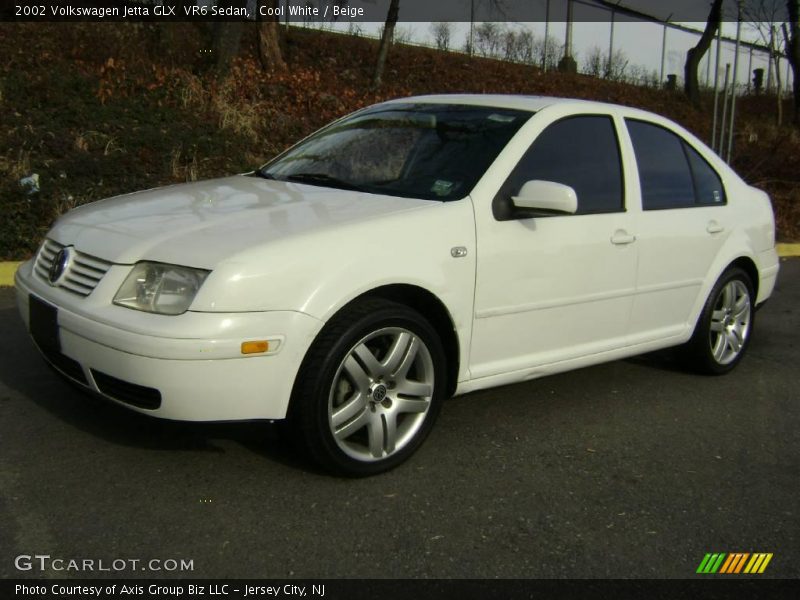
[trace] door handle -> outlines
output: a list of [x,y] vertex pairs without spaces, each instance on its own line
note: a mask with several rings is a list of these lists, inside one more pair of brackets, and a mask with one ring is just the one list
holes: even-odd
[[635,242],[636,238],[635,235],[631,235],[626,230],[619,230],[615,231],[611,238],[612,244],[619,245],[624,245],[629,244]]
[[710,234],[720,233],[720,232],[724,231],[724,227],[714,220],[712,220],[707,224],[706,231]]

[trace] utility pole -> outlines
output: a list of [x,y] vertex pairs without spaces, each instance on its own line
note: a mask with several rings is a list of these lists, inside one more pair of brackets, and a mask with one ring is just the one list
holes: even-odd
[[663,26],[662,41],[661,63],[660,74],[660,86],[664,84],[665,68],[666,45],[667,43],[667,33],[669,20],[671,19],[672,14],[670,14],[664,22]]
[[717,34],[717,41],[715,67],[714,82],[714,103],[713,114],[711,146],[712,150],[716,150],[716,133],[718,114],[719,92],[719,73],[720,69],[722,33],[720,25]]
[[470,21],[469,44],[469,56],[474,56],[474,4],[475,0],[471,0],[470,9]]
[[615,27],[615,10],[612,6],[611,12],[610,29],[609,48],[608,55],[606,72],[605,74],[606,78],[610,78],[612,74],[613,60],[614,31]]
[[559,70],[563,72],[573,73],[577,73],[577,64],[572,55],[572,37],[573,15],[573,0],[568,0],[567,7],[567,18],[565,38],[565,46],[564,55],[558,65]]
[[548,67],[547,63],[547,59],[549,40],[550,12],[550,0],[546,0],[545,30],[543,47],[542,66],[542,70],[546,73]]
[[742,25],[743,17],[743,0],[738,0],[737,30],[734,63],[734,69],[732,85],[730,116],[730,128],[728,140],[727,159],[728,164],[730,164],[732,151],[736,101],[736,88],[738,76],[738,67]]

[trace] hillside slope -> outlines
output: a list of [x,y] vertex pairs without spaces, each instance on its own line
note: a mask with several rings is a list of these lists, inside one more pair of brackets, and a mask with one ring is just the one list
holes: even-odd
[[[0,67],[0,197],[4,217],[0,223],[0,259],[16,259],[31,255],[54,218],[75,205],[129,191],[248,170],[262,163],[294,141],[340,115],[375,101],[414,94],[449,92],[487,92],[556,95],[608,101],[644,108],[673,118],[705,140],[710,136],[711,116],[708,107],[698,111],[687,104],[681,94],[595,79],[587,76],[543,73],[534,67],[398,45],[392,49],[382,88],[374,92],[368,88],[377,41],[293,28],[285,45],[289,71],[279,74],[262,71],[255,55],[255,30],[247,27],[240,55],[228,79],[218,81],[207,73],[209,28],[202,24],[136,24],[4,24],[0,29],[0,52],[6,59]],[[739,101],[733,165],[748,181],[769,191],[774,200],[781,239],[800,239],[800,137],[797,130],[773,126],[775,98],[747,97]],[[17,182],[29,174],[38,173],[40,192],[28,195]]]

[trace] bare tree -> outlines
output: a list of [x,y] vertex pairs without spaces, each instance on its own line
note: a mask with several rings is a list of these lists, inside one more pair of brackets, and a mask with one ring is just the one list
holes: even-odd
[[783,121],[782,82],[780,60],[786,55],[787,49],[781,36],[779,23],[786,21],[786,0],[751,0],[744,5],[743,9],[744,17],[751,29],[757,33],[762,43],[769,47],[769,74],[767,84],[767,92],[771,90],[773,77],[776,85],[776,122],[780,126]]
[[515,30],[508,27],[501,35],[502,39],[502,53],[505,60],[514,62],[529,63],[533,62],[533,35],[531,31],[526,29]]
[[[757,31],[762,40],[770,49],[770,72],[776,82],[777,121],[780,126],[782,119],[782,85],[780,59],[785,56],[788,60],[793,72],[793,87],[794,123],[800,126],[800,82],[798,78],[800,72],[800,0],[754,0],[746,4],[745,13],[750,26]],[[767,81],[769,89],[772,77]]]
[[390,45],[394,34],[394,30],[398,19],[399,5],[399,0],[391,0],[381,38],[378,55],[373,78],[373,87],[377,88],[380,86]]
[[595,77],[602,77],[613,80],[623,80],[629,62],[625,54],[622,50],[618,49],[614,51],[612,56],[609,58],[608,53],[595,45],[589,52],[583,62],[582,72]]
[[431,23],[431,30],[437,49],[445,51],[449,50],[451,41],[452,31],[451,24],[448,22]]
[[474,38],[474,50],[485,57],[492,57],[498,55],[502,46],[502,31],[499,25],[493,22],[484,22],[475,27]]
[[392,37],[392,45],[397,44],[409,44],[413,42],[414,38],[414,32],[412,28],[408,27],[395,27],[394,33]]
[[561,54],[563,50],[559,41],[550,35],[546,40],[543,38],[536,38],[533,42],[532,50],[534,62],[549,71],[556,69]]
[[705,54],[708,50],[721,22],[723,0],[714,0],[708,17],[704,31],[696,46],[688,50],[684,70],[684,91],[691,102],[697,106],[700,102],[700,96],[698,74],[698,70],[700,62]]
[[582,72],[594,77],[600,77],[603,73],[604,52],[600,47],[596,46],[590,49],[583,62],[582,68]]

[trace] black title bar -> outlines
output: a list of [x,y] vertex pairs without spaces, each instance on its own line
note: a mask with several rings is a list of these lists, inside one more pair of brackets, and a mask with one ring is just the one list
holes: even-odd
[[[112,21],[250,21],[270,19],[297,23],[348,22],[384,22],[391,0],[87,0],[5,0],[0,11],[0,20],[8,22],[79,21],[99,22]],[[399,0],[399,22],[523,22],[566,22],[570,2],[572,10],[572,19],[579,22],[640,21],[704,22],[708,17],[710,3],[703,0],[535,0]],[[785,15],[761,15],[764,9],[762,0],[744,0],[742,18],[747,21],[770,20],[785,20]],[[739,15],[737,2],[726,2],[722,20],[736,21]],[[785,3],[778,3],[777,7],[785,9]]]

